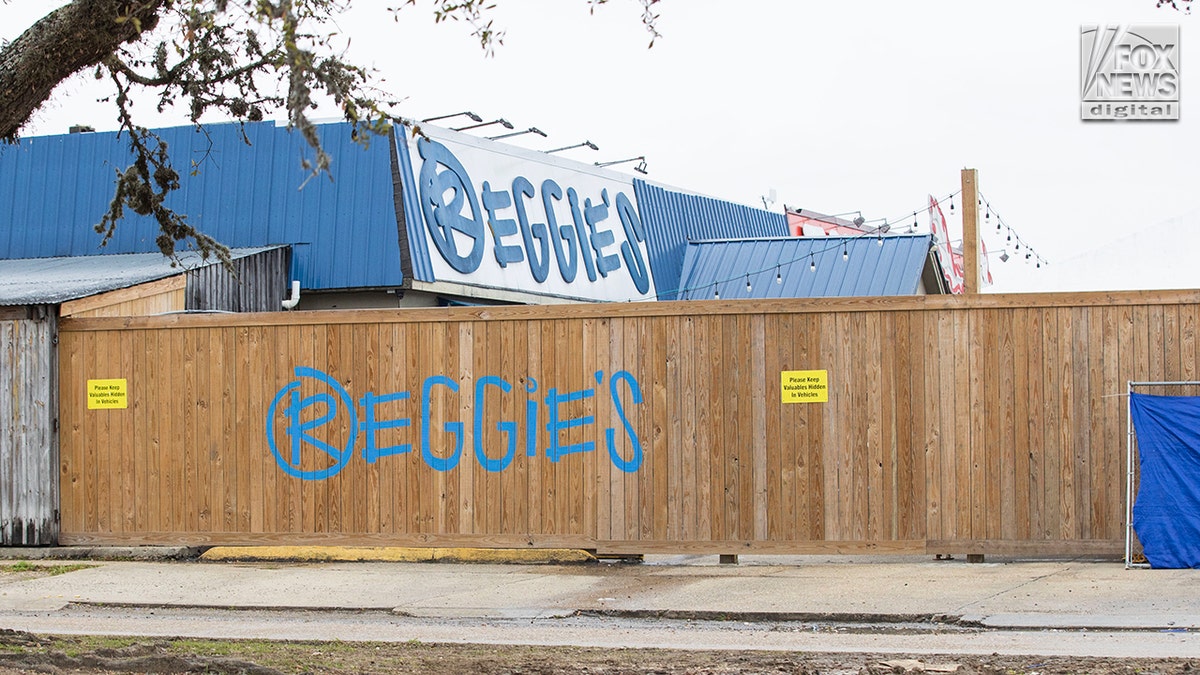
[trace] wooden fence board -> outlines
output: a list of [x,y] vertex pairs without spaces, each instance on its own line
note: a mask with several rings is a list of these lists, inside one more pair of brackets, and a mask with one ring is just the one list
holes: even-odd
[[1004,538],[1021,539],[1031,539],[1030,477],[1032,472],[1030,441],[1029,435],[1032,424],[1030,414],[1032,378],[1030,360],[1030,332],[1032,328],[1030,312],[1024,309],[1008,310],[1012,347],[1012,389],[1006,392],[1002,384],[1001,396],[1011,396],[1013,448],[1013,509],[1011,519],[1011,533],[1006,533]]

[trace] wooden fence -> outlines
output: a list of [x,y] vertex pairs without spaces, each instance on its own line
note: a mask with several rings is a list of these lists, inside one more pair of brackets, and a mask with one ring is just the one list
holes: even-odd
[[33,308],[9,308],[11,314],[21,313],[29,318],[0,319],[0,546],[53,544],[58,534],[57,438],[54,425],[56,405],[55,368],[53,341],[56,319],[45,307]]
[[[735,301],[65,320],[61,321],[62,543],[288,543],[580,547],[609,552],[925,552],[1039,554],[1120,553],[1124,534],[1125,381],[1197,379],[1199,291],[1129,293],[823,300]],[[784,403],[784,372],[826,370],[828,402]],[[127,409],[88,409],[88,379],[127,378]]]

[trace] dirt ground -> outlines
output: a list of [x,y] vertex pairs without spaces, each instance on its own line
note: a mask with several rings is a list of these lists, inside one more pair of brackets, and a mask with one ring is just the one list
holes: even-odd
[[1180,659],[1112,659],[1006,656],[918,656],[777,652],[653,650],[407,643],[293,642],[87,637],[47,637],[12,631],[0,631],[0,675],[35,673],[89,674],[197,673],[261,675],[304,673],[393,673],[474,675],[584,673],[591,675],[650,673],[703,675],[764,673],[861,674],[932,672],[1045,675],[1063,673],[1133,674],[1193,672],[1193,662]]

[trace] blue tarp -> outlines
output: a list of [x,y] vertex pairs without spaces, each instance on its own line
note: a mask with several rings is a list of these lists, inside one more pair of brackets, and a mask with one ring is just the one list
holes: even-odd
[[1130,404],[1139,453],[1140,483],[1133,510],[1133,525],[1148,561],[1155,568],[1200,568],[1200,397],[1158,396],[1132,393]]

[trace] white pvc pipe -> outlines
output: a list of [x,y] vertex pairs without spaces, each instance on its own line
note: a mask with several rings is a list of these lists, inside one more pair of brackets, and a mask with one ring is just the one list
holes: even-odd
[[289,298],[282,301],[282,308],[286,310],[290,310],[294,308],[298,305],[300,298],[300,280],[293,280],[291,283],[291,293]]

